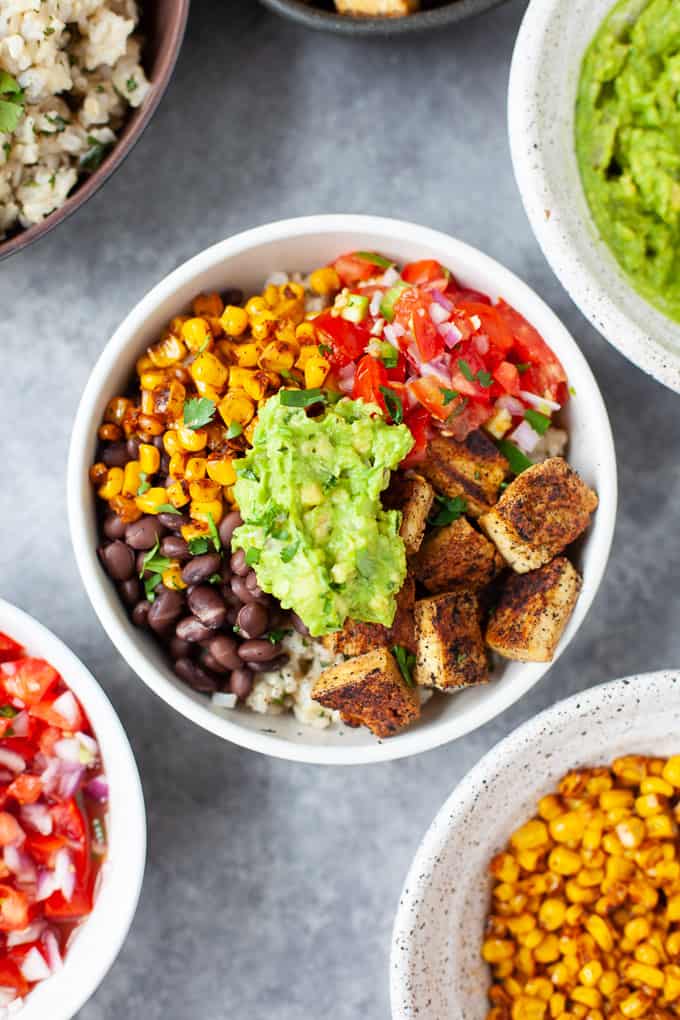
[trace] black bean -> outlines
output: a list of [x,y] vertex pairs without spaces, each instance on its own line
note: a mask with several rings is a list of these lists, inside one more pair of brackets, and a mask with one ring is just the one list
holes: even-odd
[[310,636],[309,630],[300,617],[296,613],[292,612],[290,614],[290,621],[297,632],[306,637]]
[[129,606],[134,606],[139,600],[141,596],[141,585],[135,576],[129,579],[120,583],[118,587],[119,592],[124,603]]
[[162,556],[181,561],[188,559],[190,554],[187,542],[181,536],[175,535],[171,535],[163,538],[160,544],[160,551]]
[[233,573],[244,578],[250,571],[250,567],[246,562],[246,555],[243,549],[238,549],[232,556],[230,562],[230,566]]
[[259,587],[257,577],[254,571],[251,570],[245,578],[245,585],[251,592],[254,598],[258,598],[264,594],[261,588]]
[[153,436],[152,442],[155,447],[162,453],[164,450],[163,435]]
[[117,441],[106,444],[102,450],[101,459],[108,467],[124,467],[130,459],[127,448],[127,443],[124,441]]
[[126,529],[125,539],[128,545],[137,550],[150,550],[160,538],[162,534],[163,528],[161,524],[155,516],[147,515],[136,521],[129,524]]
[[230,691],[240,699],[244,699],[250,694],[253,684],[253,680],[252,673],[244,667],[233,671],[230,680]]
[[233,593],[239,598],[242,603],[248,603],[256,600],[256,594],[249,589],[246,584],[244,578],[235,575],[231,578],[230,585]]
[[225,305],[232,305],[239,306],[243,304],[244,299],[244,295],[243,291],[237,288],[229,288],[222,293],[222,298]]
[[163,475],[167,475],[169,473],[170,461],[170,456],[166,453],[162,453],[160,460],[160,471]]
[[174,532],[179,532],[183,526],[190,524],[190,518],[185,514],[173,514],[165,512],[157,515],[158,521],[166,528]]
[[222,561],[220,569],[220,574],[223,581],[228,582],[232,575],[232,573],[230,565],[229,560],[225,558]]
[[137,437],[132,437],[127,440],[127,451],[129,459],[133,460],[137,460],[141,443],[140,439]]
[[177,638],[190,642],[197,642],[209,639],[214,632],[194,616],[187,616],[180,620],[177,624],[175,631]]
[[281,644],[273,644],[267,640],[261,639],[252,639],[242,642],[238,647],[238,653],[241,659],[247,662],[269,662],[273,659],[277,658],[283,651]]
[[170,654],[173,659],[174,660],[182,658],[190,658],[193,652],[193,647],[189,641],[188,641],[175,636],[170,639],[169,648]]
[[255,602],[242,606],[239,612],[236,623],[239,628],[241,636],[246,639],[257,638],[264,634],[268,627],[269,619],[269,615],[263,606]]
[[185,658],[180,658],[174,664],[174,670],[178,677],[195,690],[202,693],[212,693],[216,691],[218,686],[217,680],[206,671],[189,659]]
[[231,511],[221,520],[218,530],[221,541],[225,549],[230,549],[232,536],[235,529],[244,523],[239,511]]
[[100,549],[100,556],[104,566],[108,573],[114,580],[121,581],[127,580],[134,575],[135,560],[133,551],[123,541],[116,540]]
[[180,616],[184,607],[184,598],[182,594],[160,585],[155,590],[155,599],[152,603],[148,618],[149,626],[154,630],[161,633],[169,628]]
[[220,674],[229,673],[230,671],[229,667],[223,665],[206,649],[201,650],[200,657],[200,661],[201,665],[212,672]]
[[192,589],[188,596],[188,603],[191,611],[205,626],[215,629],[219,628],[225,621],[227,609],[224,601],[215,589],[207,585],[199,585]]
[[228,669],[239,669],[242,664],[237,651],[237,642],[232,638],[227,635],[221,634],[212,638],[207,644],[207,648],[211,655],[224,667]]
[[229,627],[233,627],[236,623],[237,618],[239,610],[236,608],[232,607],[227,609],[226,624]]
[[135,625],[142,628],[148,626],[148,616],[151,605],[145,598],[134,607],[132,614],[132,620]]
[[182,568],[182,579],[188,584],[196,584],[207,580],[220,571],[221,559],[218,553],[206,553],[194,557]]
[[104,534],[109,540],[123,539],[127,525],[117,514],[111,513],[105,517],[102,528]]

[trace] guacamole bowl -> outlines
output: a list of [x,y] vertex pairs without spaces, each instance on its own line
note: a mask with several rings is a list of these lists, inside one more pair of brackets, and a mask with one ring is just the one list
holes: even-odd
[[615,455],[608,417],[597,384],[579,348],[556,316],[528,286],[486,255],[444,234],[400,221],[365,216],[333,215],[308,217],[269,224],[225,240],[200,253],[161,281],[130,313],[107,344],[92,371],[80,403],[72,433],[67,481],[70,530],[78,566],[92,605],[109,636],[132,670],[157,694],[187,718],[224,739],[267,754],[293,760],[329,764],[359,764],[397,758],[427,750],[464,735],[500,713],[534,685],[548,671],[549,663],[505,662],[493,671],[490,683],[455,695],[431,697],[418,723],[381,742],[367,730],[338,725],[323,730],[302,725],[293,714],[261,715],[247,708],[219,709],[179,680],[151,635],[135,627],[99,562],[95,494],[88,477],[103,411],[112,396],[126,391],[137,359],[172,317],[185,311],[197,293],[234,287],[256,294],[272,271],[307,272],[353,250],[378,250],[398,262],[435,258],[450,269],[462,283],[496,298],[501,295],[535,326],[562,361],[575,394],[563,411],[563,424],[570,434],[568,461],[599,495],[599,508],[577,548],[576,561],[583,576],[583,590],[555,655],[559,656],[577,632],[596,593],[606,567],[614,526],[617,500]]
[[604,337],[631,361],[668,387],[680,392],[680,324],[663,314],[638,293],[595,226],[585,196],[578,165],[575,144],[575,105],[583,58],[600,25],[615,5],[615,0],[532,0],[527,10],[516,43],[511,71],[508,103],[511,152],[517,181],[532,228],[550,265],[579,308]]

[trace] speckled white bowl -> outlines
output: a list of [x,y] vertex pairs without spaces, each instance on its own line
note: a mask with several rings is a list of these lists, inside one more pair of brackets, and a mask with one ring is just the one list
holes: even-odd
[[394,929],[391,960],[392,1020],[484,1020],[487,1010],[488,972],[479,955],[491,884],[486,871],[490,858],[504,846],[514,829],[534,813],[537,800],[550,791],[565,772],[580,765],[605,764],[625,753],[664,755],[680,752],[680,671],[666,671],[611,681],[559,702],[515,730],[487,754],[463,779],[439,812],[419,848],[402,893]]
[[635,364],[669,387],[680,392],[680,324],[673,322],[636,293],[594,225],[583,192],[574,146],[574,113],[580,67],[585,52],[600,23],[614,5],[614,0],[531,0],[516,41],[511,71],[508,104],[511,152],[517,181],[533,230],[551,266],[579,308],[608,340]]
[[183,311],[198,292],[236,286],[254,294],[274,269],[309,271],[346,251],[376,249],[401,263],[429,257],[443,262],[466,285],[497,297],[502,295],[535,325],[563,362],[575,394],[563,412],[570,437],[569,462],[599,494],[600,503],[590,528],[578,545],[577,559],[584,581],[580,597],[554,657],[558,658],[577,631],[599,587],[607,562],[615,522],[617,498],[615,453],[608,417],[598,386],[579,348],[561,322],[537,294],[504,267],[477,250],[447,235],[403,221],[364,216],[331,215],[308,217],[268,224],[225,240],[200,253],[161,281],[129,314],[104,349],[87,383],[73,428],[68,469],[68,504],[71,534],[78,566],[92,605],[119,652],[146,684],[179,712],[220,737],[264,753],[293,760],[329,764],[357,764],[397,758],[424,751],[461,736],[497,715],[533,686],[551,667],[547,663],[504,662],[495,670],[490,683],[450,696],[435,696],[426,704],[420,721],[389,740],[379,741],[366,730],[339,726],[325,731],[301,725],[293,715],[260,715],[243,707],[226,713],[212,708],[208,699],[192,691],[177,678],[153,638],[132,625],[116,591],[98,562],[95,497],[87,475],[95,453],[97,428],[108,399],[127,388],[137,358],[173,316]]

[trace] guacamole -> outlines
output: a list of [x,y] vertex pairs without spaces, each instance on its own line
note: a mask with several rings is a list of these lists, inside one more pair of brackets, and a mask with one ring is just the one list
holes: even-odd
[[289,406],[285,401],[304,398],[304,391],[282,390],[268,400],[260,412],[252,450],[236,463],[235,496],[245,523],[235,531],[231,547],[245,549],[247,562],[254,567],[260,587],[297,613],[315,636],[339,630],[347,618],[391,625],[396,609],[395,598],[406,577],[405,548],[399,535],[400,513],[381,509],[380,494],[388,484],[390,473],[410,451],[414,440],[406,425],[388,425],[377,406],[343,398],[316,416],[308,415],[303,406]]
[[680,321],[680,3],[676,0],[619,0],[601,26],[587,51],[582,67],[576,110],[576,149],[586,197],[598,229],[638,291],[671,318]]

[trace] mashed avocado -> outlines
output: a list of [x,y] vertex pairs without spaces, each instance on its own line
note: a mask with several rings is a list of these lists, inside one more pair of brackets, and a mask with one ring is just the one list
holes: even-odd
[[671,318],[680,321],[680,2],[676,0],[620,0],[600,27],[585,56],[580,79],[576,113],[576,148],[585,191],[596,226],[639,292]]
[[390,473],[410,451],[414,440],[406,425],[388,425],[377,406],[343,398],[314,418],[302,408],[284,404],[295,391],[283,390],[268,400],[260,413],[252,450],[236,464],[235,494],[244,523],[234,534],[232,548],[243,548],[263,590],[274,595],[285,608],[292,608],[315,636],[341,629],[347,618],[391,625],[396,609],[395,598],[406,576],[405,549],[399,533],[400,513],[381,509],[380,495],[388,483]]

